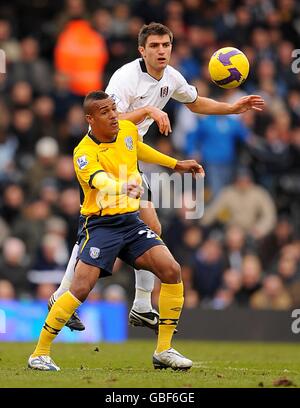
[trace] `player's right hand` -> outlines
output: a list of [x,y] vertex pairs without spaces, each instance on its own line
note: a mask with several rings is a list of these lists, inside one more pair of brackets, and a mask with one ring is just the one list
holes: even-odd
[[139,199],[143,193],[144,191],[143,187],[140,185],[135,181],[131,182],[122,184],[122,193],[123,193],[130,197],[135,199]]
[[152,106],[148,106],[147,109],[148,115],[157,123],[160,133],[166,135],[164,136],[168,136],[168,134],[172,132],[171,126],[168,115],[167,113],[157,108]]

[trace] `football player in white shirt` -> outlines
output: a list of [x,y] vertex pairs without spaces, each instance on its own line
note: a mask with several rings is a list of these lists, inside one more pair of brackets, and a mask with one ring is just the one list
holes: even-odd
[[[213,115],[238,114],[251,109],[259,111],[263,109],[264,101],[259,95],[252,95],[243,97],[233,104],[218,102],[212,99],[199,96],[195,87],[188,84],[184,77],[175,69],[169,65],[172,50],[173,34],[166,26],[157,23],[142,26],[138,38],[138,48],[142,58],[133,61],[123,66],[114,73],[106,89],[106,93],[113,95],[116,101],[120,119],[127,119],[137,124],[140,136],[145,136],[151,124],[155,121],[161,133],[167,135],[172,131],[168,116],[162,109],[171,98],[185,104],[194,113]],[[129,315],[129,322],[136,326],[146,326],[158,330],[159,314],[152,308],[151,295],[154,285],[154,276],[151,272],[140,270],[135,272],[136,282],[136,291],[134,303]],[[78,250],[77,243],[74,248],[64,277],[59,287],[49,300],[49,308],[58,297],[68,290],[73,277]],[[157,234],[161,235],[161,226],[153,205],[146,197],[147,202],[141,203],[140,214],[141,219]],[[76,314],[71,317],[67,325],[71,330],[84,330],[84,326]]]

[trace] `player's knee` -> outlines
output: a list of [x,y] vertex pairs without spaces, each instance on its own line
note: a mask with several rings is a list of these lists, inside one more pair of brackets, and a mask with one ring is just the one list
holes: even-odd
[[70,292],[79,300],[82,302],[86,299],[90,291],[90,287],[88,283],[83,281],[81,281],[71,285]]
[[165,268],[162,281],[165,283],[173,284],[178,283],[181,281],[181,268],[179,264],[174,260],[173,260],[169,262],[168,267]]

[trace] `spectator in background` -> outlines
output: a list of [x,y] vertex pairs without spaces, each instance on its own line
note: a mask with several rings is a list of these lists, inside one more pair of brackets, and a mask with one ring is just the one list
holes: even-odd
[[104,301],[115,303],[126,302],[127,300],[127,296],[125,291],[123,287],[117,284],[113,284],[109,285],[104,288],[102,296]]
[[36,38],[28,37],[22,39],[20,43],[21,51],[21,56],[20,60],[13,63],[8,71],[8,80],[12,83],[19,81],[25,81],[30,84],[30,85],[36,93],[46,93],[50,91],[52,86],[52,74],[49,63],[41,58],[39,55],[39,44]]
[[19,60],[20,56],[20,44],[17,40],[17,39],[13,37],[12,28],[10,21],[3,18],[0,18],[0,49],[2,49],[5,53],[7,59],[7,63],[10,64]]
[[29,266],[29,260],[26,254],[26,249],[25,245],[23,241],[19,239],[14,237],[10,237],[4,242],[3,247],[2,255],[0,259],[0,278],[8,281],[12,284],[16,292],[17,296],[21,296],[26,295],[29,289],[27,274]]
[[193,57],[191,49],[186,41],[183,40],[176,43],[175,49],[173,52],[171,64],[177,69],[181,72],[188,82],[190,82],[199,77],[200,71],[200,66],[198,61]]
[[83,111],[81,106],[76,104],[72,106],[67,113],[66,119],[64,123],[62,124],[60,133],[59,137],[59,141],[61,148],[62,152],[70,155],[73,151],[75,147],[78,143],[83,134],[87,133],[87,126],[85,120]]
[[6,105],[0,102],[0,109],[1,113],[0,118],[0,187],[2,183],[4,184],[11,180],[17,180],[17,174],[18,174],[14,160],[18,146],[18,142],[16,136],[12,135],[9,129],[10,119],[10,115]]
[[[180,104],[176,108],[175,115],[176,119],[175,124],[173,127],[172,136],[172,143],[178,151],[182,151],[186,150],[187,139],[187,135],[195,129],[197,125],[198,116],[185,107],[187,106]],[[197,79],[191,83],[198,89],[198,94],[204,97],[209,97],[209,89],[208,85],[205,81]]]
[[[294,46],[291,42],[287,41],[281,41],[278,48],[278,77],[281,78],[281,83],[285,84],[285,91],[294,87],[297,87],[297,79],[296,75],[292,72],[291,66],[293,62],[293,54]],[[286,96],[286,91],[285,94]]]
[[0,282],[0,300],[14,300],[16,297],[15,289],[11,282],[7,280],[1,279]]
[[64,7],[60,13],[58,15],[55,20],[55,27],[56,33],[58,36],[60,32],[62,32],[65,26],[69,21],[74,20],[81,18],[87,19],[89,18],[89,14],[86,5],[86,1],[84,0],[64,0]]
[[225,262],[226,266],[233,269],[240,270],[242,265],[243,259],[244,254],[245,256],[246,248],[246,237],[245,233],[242,228],[236,225],[232,225],[227,228],[225,234],[224,246]]
[[36,300],[38,300],[46,302],[53,292],[54,291],[56,290],[56,285],[52,283],[40,283],[42,284],[38,284],[36,288],[35,295]]
[[234,171],[237,159],[237,142],[241,141],[245,142],[249,136],[249,130],[245,127],[241,121],[231,116],[211,116],[197,118],[197,123],[196,128],[187,135],[185,150],[187,155],[192,158],[197,158],[204,164],[206,171],[206,177],[208,185],[212,198],[214,198],[219,194],[223,187],[231,183],[234,176]]
[[280,175],[279,182],[279,194],[281,209],[282,209],[290,214],[298,230],[300,226],[300,199],[299,201],[300,193],[300,165],[299,167],[300,159],[300,127],[298,127],[293,129],[291,133],[290,148],[290,159],[289,166],[288,170],[284,173]]
[[112,19],[111,32],[112,36],[116,38],[121,37],[123,38],[127,36],[128,32],[128,28],[130,15],[130,10],[128,4],[119,2],[115,5],[112,10]]
[[16,222],[21,217],[24,204],[24,193],[23,189],[20,185],[16,184],[8,184],[4,189],[2,197],[2,204],[0,208],[0,214],[2,218],[5,222],[9,228],[13,228]]
[[274,275],[270,275],[265,277],[263,281],[263,287],[251,296],[250,303],[252,308],[256,309],[265,310],[290,310],[292,303],[292,299],[288,292],[284,286],[279,276]]
[[263,138],[261,137],[253,137],[248,145],[248,149],[254,158],[253,167],[255,170],[259,184],[263,185],[268,191],[274,195],[277,194],[279,177],[283,173],[290,167],[290,151],[288,141],[283,138],[279,128],[273,121],[267,127]]
[[271,39],[268,33],[267,29],[260,26],[253,28],[251,38],[252,44],[255,50],[256,56],[256,61],[259,61],[263,59],[267,59],[274,60],[275,54],[275,50],[272,49],[271,43]]
[[239,306],[246,307],[250,307],[250,299],[253,294],[261,288],[262,271],[262,267],[259,258],[255,255],[246,255],[243,260],[241,272],[242,284],[240,290],[236,292],[235,298]]
[[55,66],[56,70],[68,76],[70,81],[70,90],[75,94],[83,97],[92,90],[103,88],[102,78],[104,69],[108,59],[107,51],[105,42],[101,35],[94,30],[87,21],[81,18],[75,18],[68,22],[59,36],[55,48]]
[[66,239],[66,238],[68,231],[68,225],[64,219],[60,217],[56,216],[52,216],[47,219],[45,226],[45,234],[48,234],[55,235],[60,239]]
[[286,216],[280,216],[274,230],[263,239],[260,244],[258,249],[261,260],[265,270],[269,270],[277,258],[282,248],[287,244],[293,241],[294,237],[294,227],[290,219]]
[[97,9],[96,9],[92,16],[92,22],[93,26],[97,31],[106,41],[106,42],[109,41],[112,35],[112,22],[113,20],[112,15],[107,9],[103,8],[99,8]]
[[10,233],[9,229],[3,218],[2,219],[0,215],[0,249],[3,245],[3,244],[8,237],[9,237]]
[[38,255],[36,260],[33,266],[34,270],[49,272],[47,271],[63,271],[68,259],[68,252],[65,240],[57,235],[58,234],[49,233],[44,235],[42,241],[38,250]]
[[194,282],[194,286],[199,295],[200,299],[208,299],[212,298],[218,288],[220,287],[222,279],[222,275],[224,267],[222,248],[219,242],[213,239],[207,239],[197,252],[194,258],[193,269]]
[[37,142],[39,137],[38,130],[33,112],[28,108],[19,108],[14,110],[12,118],[12,124],[11,133],[17,140],[18,147],[16,153],[15,158],[18,168],[25,171],[32,165],[33,159],[33,148]]
[[34,102],[33,109],[35,116],[36,121],[40,136],[48,136],[56,138],[58,129],[56,122],[54,118],[54,103],[52,98],[46,95],[42,95],[37,97]]
[[171,212],[171,216],[168,223],[168,227],[163,234],[163,238],[171,252],[176,256],[176,252],[177,248],[183,246],[183,233],[181,232],[194,225],[194,220],[188,218],[187,214],[192,207],[187,208],[189,203],[187,199],[186,201],[184,194],[180,198],[182,203],[182,207],[177,209],[173,212]]
[[276,209],[271,197],[267,191],[253,182],[251,172],[245,168],[240,168],[237,173],[235,183],[223,189],[219,195],[206,210],[200,224],[205,226],[209,226],[216,222],[219,216],[219,221],[225,225],[236,225],[243,229],[253,239],[261,239],[271,232],[275,225],[276,221]]
[[59,122],[59,124],[63,123],[66,116],[71,107],[79,102],[77,96],[71,92],[70,87],[70,80],[67,74],[62,73],[57,71],[54,75],[53,89],[52,90],[51,96],[54,103],[55,109],[54,116]]
[[275,269],[278,275],[281,279],[286,288],[287,288],[291,287],[294,283],[300,280],[299,267],[298,259],[291,256],[286,255],[282,254],[279,259]]
[[58,206],[58,215],[67,223],[68,227],[67,237],[66,237],[69,248],[70,251],[73,246],[74,238],[77,234],[78,226],[78,222],[80,203],[79,192],[77,188],[67,188],[61,192],[59,199]]
[[239,270],[231,268],[232,269],[227,269],[224,271],[222,283],[222,290],[228,293],[227,297],[228,301],[224,306],[237,305],[237,303],[235,297],[237,293],[241,290],[242,284],[242,274],[241,270]]
[[291,89],[287,96],[287,102],[291,117],[291,125],[294,129],[300,126],[300,97],[299,84],[295,89]]
[[178,243],[177,247],[173,249],[176,260],[182,265],[191,266],[192,260],[194,256],[195,251],[197,251],[203,242],[203,233],[201,229],[198,225],[192,225],[185,228],[182,232],[182,242]]
[[45,178],[42,182],[40,191],[39,196],[39,198],[49,206],[51,213],[55,213],[57,212],[59,197],[59,189],[56,180],[51,178]]
[[32,199],[38,197],[39,193],[42,183],[45,178],[55,178],[55,169],[57,162],[59,152],[59,148],[57,143],[55,139],[46,136],[40,139],[37,143],[35,148],[36,154],[36,160],[32,166],[27,172],[26,177],[26,183],[29,191],[29,195]]
[[249,38],[251,34],[251,30],[253,22],[251,13],[249,7],[241,6],[236,9],[235,17],[235,21],[233,21],[233,25],[232,29],[227,31],[231,38],[231,40],[237,44],[237,48],[242,47],[248,43]]
[[26,247],[28,255],[31,261],[34,261],[38,248],[40,244],[41,238],[44,234],[46,222],[50,215],[50,210],[49,205],[45,202],[41,200],[36,200],[24,206],[22,213],[22,217],[16,220],[13,229],[13,234],[21,239],[26,243]]
[[58,159],[56,164],[55,173],[55,178],[56,184],[59,190],[63,191],[69,188],[77,188],[78,186],[77,182],[75,178],[75,174],[73,162],[71,157],[67,155],[61,155]]
[[28,108],[31,106],[33,98],[33,90],[31,86],[28,82],[24,81],[16,81],[12,87],[11,90],[10,94],[11,98],[10,103],[12,107],[16,109],[19,108]]

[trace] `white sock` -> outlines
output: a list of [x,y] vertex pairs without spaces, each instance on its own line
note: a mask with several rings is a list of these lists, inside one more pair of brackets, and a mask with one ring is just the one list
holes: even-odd
[[153,288],[154,288],[155,276],[154,274],[148,271],[144,270],[135,270],[135,280],[136,278],[135,289],[136,289],[134,302],[132,308],[136,311],[143,313],[152,310],[151,295]]
[[73,248],[66,270],[60,285],[58,289],[54,292],[51,298],[54,298],[55,301],[70,288],[74,275],[75,271],[75,267],[79,249],[79,245],[76,243]]

